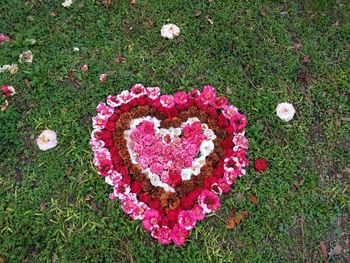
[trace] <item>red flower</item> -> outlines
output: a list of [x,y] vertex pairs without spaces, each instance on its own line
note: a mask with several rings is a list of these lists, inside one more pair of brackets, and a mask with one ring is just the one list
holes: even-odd
[[254,167],[257,172],[260,172],[268,169],[268,164],[266,160],[262,158],[257,158],[259,159],[256,159],[254,163]]
[[151,197],[147,194],[145,193],[141,193],[143,194],[139,194],[139,196],[138,196],[140,201],[145,203],[147,204],[151,201]]
[[111,138],[112,137],[112,133],[109,131],[104,131],[102,135],[102,139],[105,141]]
[[161,207],[161,203],[160,200],[156,199],[153,199],[149,204],[150,207],[154,209],[158,209],[157,210]]
[[127,112],[131,110],[131,107],[127,104],[122,104],[120,108],[121,111],[123,112]]
[[182,179],[181,180],[181,175],[178,173],[171,173],[169,176],[169,185],[173,187],[174,187],[180,183]]
[[115,131],[116,130],[116,126],[115,122],[111,121],[108,121],[105,128],[107,129],[105,130],[111,131]]
[[142,183],[139,181],[134,181],[131,187],[131,191],[134,193],[139,193],[141,191],[142,187]]
[[194,204],[194,200],[192,198],[188,197],[185,197],[181,199],[181,208],[186,209],[184,210],[188,210],[191,209]]

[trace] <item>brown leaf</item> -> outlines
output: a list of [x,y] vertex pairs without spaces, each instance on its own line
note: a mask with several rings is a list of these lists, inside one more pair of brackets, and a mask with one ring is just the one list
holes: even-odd
[[326,113],[331,114],[333,114],[337,112],[333,109],[330,108],[326,110]]
[[247,217],[249,215],[248,211],[245,210],[240,213],[243,217]]
[[85,7],[85,3],[83,1],[79,3],[78,7],[81,8]]
[[106,7],[110,7],[112,4],[112,0],[101,0],[102,5]]
[[121,57],[118,57],[113,61],[117,63],[122,63],[127,61],[127,58],[125,57],[119,56]]
[[200,17],[202,13],[202,11],[198,9],[196,9],[194,15],[196,17]]
[[50,16],[55,17],[57,15],[55,11],[51,11],[53,12],[50,12]]
[[243,218],[243,217],[240,213],[238,214],[237,215],[237,216],[233,218],[233,221],[238,224],[239,222],[240,224],[240,222]]
[[0,263],[5,263],[4,259],[1,257],[0,258]]
[[234,210],[229,212],[229,217],[235,217],[236,216],[236,212]]
[[261,16],[265,17],[267,14],[267,12],[265,10],[261,10],[260,12]]
[[258,201],[256,196],[255,195],[251,195],[249,198],[250,201],[254,204],[256,204]]
[[6,99],[2,105],[1,104],[1,109],[0,110],[3,111],[4,111],[8,108],[9,104],[7,100]]
[[303,49],[303,46],[299,39],[295,38],[293,41],[293,51],[295,52],[299,51]]
[[25,86],[28,88],[31,88],[31,86],[29,81],[26,77],[23,81]]
[[213,19],[209,16],[207,14],[206,18],[207,22],[212,25],[213,23],[214,25],[214,23]]
[[233,229],[237,226],[236,225],[233,219],[232,218],[228,218],[230,219],[227,219],[227,221],[226,225],[227,229]]
[[342,246],[338,245],[337,245],[331,250],[330,255],[331,256],[335,255],[339,255],[341,254],[343,249]]
[[319,244],[320,248],[325,260],[327,260],[328,254],[326,246],[324,242],[322,240]]
[[42,212],[46,207],[46,204],[44,200],[42,200],[44,199],[40,200],[39,206],[39,210]]
[[53,253],[52,258],[52,263],[56,263],[58,258],[57,253]]
[[305,55],[302,59],[302,63],[306,64],[310,62],[311,62],[311,58],[310,57],[306,55],[306,57]]
[[136,0],[131,0],[130,3],[131,6],[135,6],[136,4]]
[[236,195],[236,200],[239,201],[243,200],[244,196],[242,192],[238,192]]
[[308,73],[304,70],[300,70],[298,73],[297,77],[297,81],[301,84],[307,84],[307,83],[309,79]]
[[95,202],[93,201],[91,201],[91,208],[92,208],[94,212],[98,212],[99,210]]

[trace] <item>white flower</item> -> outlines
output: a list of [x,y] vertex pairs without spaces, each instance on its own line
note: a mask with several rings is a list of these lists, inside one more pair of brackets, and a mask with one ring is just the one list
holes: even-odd
[[71,6],[73,2],[73,0],[65,0],[62,4],[63,7],[67,7],[66,8]]
[[21,54],[20,54],[19,58],[19,62],[21,63],[25,62],[28,63],[32,63],[33,59],[33,55],[31,51],[29,50],[27,51],[26,51]]
[[192,169],[186,168],[184,169],[182,169],[181,173],[181,177],[183,181],[186,180],[190,180],[192,175]]
[[200,151],[203,155],[208,156],[214,149],[214,143],[211,141],[204,140],[201,144],[200,147]]
[[279,103],[276,108],[276,113],[278,117],[284,121],[288,122],[293,119],[295,112],[296,112],[295,109],[292,104],[284,102],[283,103]]
[[165,38],[172,39],[180,35],[180,28],[174,24],[165,24],[167,25],[163,25],[163,27],[161,29],[161,36]]
[[37,144],[40,150],[45,151],[49,149],[54,148],[57,144],[57,136],[55,132],[51,130],[44,130],[39,136],[36,141]]
[[81,50],[77,47],[73,47],[73,51],[75,52],[79,52]]

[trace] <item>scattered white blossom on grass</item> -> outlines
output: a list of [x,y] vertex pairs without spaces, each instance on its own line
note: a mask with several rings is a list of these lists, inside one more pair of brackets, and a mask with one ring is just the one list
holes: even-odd
[[75,52],[79,52],[81,50],[77,47],[73,47],[73,51]]
[[19,62],[22,63],[30,63],[30,65],[33,61],[33,55],[31,51],[29,50],[27,51],[26,51],[20,54],[19,58]]
[[67,7],[66,8],[71,6],[73,2],[73,0],[65,0],[62,4],[63,7]]
[[180,28],[174,24],[165,24],[167,25],[163,25],[163,27],[161,29],[161,36],[165,38],[172,39],[180,35]]
[[54,148],[57,144],[57,136],[55,132],[51,130],[44,130],[38,137],[36,141],[37,144],[40,150],[45,151],[49,149]]
[[294,115],[296,111],[293,105],[289,103],[285,102],[281,103],[279,103],[276,108],[276,113],[278,117],[284,121],[288,122],[293,119]]

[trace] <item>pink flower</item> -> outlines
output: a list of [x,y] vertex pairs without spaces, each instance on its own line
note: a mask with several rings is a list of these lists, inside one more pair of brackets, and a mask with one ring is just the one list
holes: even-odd
[[151,209],[150,209],[145,212],[144,218],[142,222],[143,227],[148,231],[151,231],[151,228],[154,226],[159,225],[159,224],[161,221],[161,217],[158,211],[159,210]]
[[183,104],[187,103],[188,99],[188,96],[186,92],[181,91],[174,94],[174,99],[175,103],[179,104]]
[[149,162],[149,158],[146,156],[141,156],[138,158],[138,162],[140,163],[142,169],[144,169],[148,168]]
[[237,112],[230,118],[230,124],[234,129],[236,132],[243,131],[245,127],[247,122],[246,119],[245,115],[241,114]]
[[129,91],[127,90],[122,91],[119,95],[118,93],[117,97],[120,101],[124,103],[128,103],[132,98],[132,97]]
[[233,142],[237,148],[239,147],[244,149],[248,149],[249,143],[248,144],[248,140],[245,136],[241,135],[237,135],[233,138]]
[[6,85],[1,87],[3,88],[1,89],[3,93],[3,96],[6,97],[12,96],[16,94],[16,92],[13,86],[8,86]]
[[160,102],[163,107],[168,108],[173,108],[175,104],[174,99],[172,95],[163,95],[161,96],[160,97]]
[[92,118],[93,124],[93,128],[98,128],[102,129],[106,127],[105,126],[107,122],[107,118],[101,118],[101,116],[96,116]]
[[123,103],[116,97],[118,96],[111,96],[111,95],[107,97],[107,104],[112,107],[118,107]]
[[104,148],[98,151],[94,152],[93,164],[96,166],[97,166],[103,161],[107,160],[111,160],[111,156],[109,151],[106,149]]
[[142,96],[146,94],[146,90],[144,86],[140,84],[135,84],[130,90],[131,92],[134,96],[134,98],[137,98]]
[[160,95],[160,91],[159,87],[147,87],[146,89],[147,95],[150,99],[154,100],[158,98]]
[[171,239],[170,234],[171,236],[171,230],[166,226],[161,226],[157,232],[157,238],[159,242],[160,243],[164,245],[169,244],[171,243]]
[[123,210],[126,214],[132,214],[133,212],[137,207],[137,205],[135,201],[136,201],[135,199],[130,197],[128,197],[124,198],[121,202],[121,206]]
[[214,103],[212,104],[214,108],[220,109],[224,108],[227,104],[228,102],[226,98],[222,96],[223,97],[218,97],[216,98]]
[[112,162],[109,160],[104,160],[99,162],[98,172],[101,176],[105,177],[109,175],[112,171],[113,165],[112,167]]
[[236,112],[237,114],[238,109],[235,106],[231,105],[227,105],[225,106],[224,107],[223,112],[222,112],[225,118],[230,119]]
[[111,116],[114,112],[113,108],[112,108],[108,106],[104,103],[99,103],[96,109],[96,111],[102,115],[107,117]]
[[200,91],[196,89],[192,89],[188,94],[188,98],[192,100],[198,98],[200,95]]
[[201,205],[195,204],[197,205],[194,205],[191,211],[194,219],[197,221],[200,221],[204,219],[205,217],[205,213]]
[[151,173],[158,174],[156,175],[161,175],[162,169],[163,171],[163,166],[159,163],[155,163],[151,165],[150,168]]
[[185,228],[187,230],[188,230],[192,229],[195,225],[196,222],[193,215],[192,215],[191,211],[186,210],[182,210],[179,214],[178,216],[178,220],[179,226]]
[[105,144],[103,140],[101,140],[91,139],[90,142],[91,147],[94,152],[100,150]]
[[200,195],[199,194],[198,201],[199,205],[201,205],[205,213],[210,213],[216,210],[220,207],[220,200],[218,196],[214,193],[213,192],[206,189],[205,190],[204,189]]
[[6,41],[6,42],[10,41],[10,37],[9,36],[5,36],[5,35],[1,33],[0,36],[0,43]]
[[129,185],[124,183],[123,181],[119,181],[114,187],[114,195],[121,199],[121,200],[125,198],[129,195],[131,190]]
[[181,227],[177,224],[175,224],[171,232],[171,238],[175,245],[183,245],[185,243],[186,239],[189,234],[189,231]]
[[200,97],[203,104],[211,104],[215,102],[216,98],[216,93],[215,89],[211,86],[208,85],[203,88],[201,95],[201,97]]
[[147,212],[147,207],[148,207],[145,203],[141,202],[139,202],[137,206],[135,206],[133,211],[132,212],[132,216],[131,216],[133,220],[142,220],[145,216],[146,210]]
[[103,73],[99,75],[99,80],[102,84],[103,83],[107,80],[107,74]]
[[119,183],[122,179],[122,175],[119,173],[115,171],[113,171],[110,175],[109,177],[112,182],[112,183],[114,186]]
[[83,72],[89,71],[88,70],[88,66],[86,64],[82,66],[81,69]]

